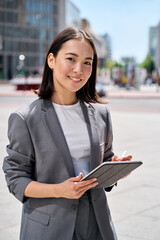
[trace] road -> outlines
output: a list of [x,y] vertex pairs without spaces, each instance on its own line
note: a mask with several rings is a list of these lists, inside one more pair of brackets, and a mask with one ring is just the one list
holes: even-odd
[[[108,200],[112,216],[119,240],[159,240],[160,228],[160,190],[159,186],[160,164],[159,158],[160,152],[159,148],[160,142],[160,99],[125,99],[111,98],[106,100],[109,102],[108,107],[110,109],[113,125],[114,140],[113,145],[115,153],[120,155],[124,150],[133,155],[133,160],[139,160],[143,161],[143,165],[126,178],[119,181],[117,186],[109,193],[107,193]],[[7,190],[3,172],[0,168],[0,180],[1,184],[0,193],[0,239],[5,240],[18,240],[19,226],[21,214],[21,203],[16,200]],[[0,140],[1,152],[0,150],[1,164],[6,153],[5,151],[5,147],[8,142],[6,135],[7,131],[7,120],[10,113],[27,103],[32,101],[35,97],[34,96],[14,96],[10,97],[6,96],[0,96],[0,117],[1,121],[0,128]]]

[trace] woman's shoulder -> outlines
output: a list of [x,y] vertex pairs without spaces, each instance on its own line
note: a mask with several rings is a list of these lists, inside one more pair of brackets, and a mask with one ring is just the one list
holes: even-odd
[[41,101],[43,100],[39,99],[37,99],[28,104],[18,109],[10,115],[14,115],[17,114],[22,117],[20,118],[26,119],[31,116],[37,114],[39,111],[40,113],[41,105]]
[[96,111],[102,114],[105,114],[109,112],[108,108],[107,104],[108,105],[107,103],[101,104],[103,103],[89,103],[88,105],[94,109]]
[[103,104],[99,103],[87,103],[88,108],[92,109],[90,110],[93,111],[96,116],[98,117],[98,116],[105,121],[107,121],[108,118],[110,118],[110,112],[107,105],[108,105],[107,103]]

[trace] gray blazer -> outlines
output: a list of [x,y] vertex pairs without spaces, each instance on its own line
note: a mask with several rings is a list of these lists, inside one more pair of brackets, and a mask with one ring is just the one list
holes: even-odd
[[[36,101],[12,114],[9,119],[9,127],[8,131],[9,143],[7,150],[8,156],[5,157],[3,167],[9,191],[19,200],[23,203],[20,239],[23,240],[71,240],[73,235],[78,204],[78,199],[52,198],[46,198],[42,199],[34,198],[28,198],[24,197],[24,191],[27,185],[33,180],[43,183],[58,184],[74,176],[74,170],[70,153],[61,127],[53,105],[50,100],[37,99]],[[110,161],[113,155],[112,148],[112,129],[110,120],[110,116],[105,105],[99,104],[87,104],[81,101],[81,105],[90,138],[91,146],[90,169],[91,170],[98,166],[102,161]],[[117,239],[111,218],[104,189],[95,189],[91,189],[91,197],[98,225],[102,236],[104,240],[113,240]],[[111,190],[109,188],[105,190]]]

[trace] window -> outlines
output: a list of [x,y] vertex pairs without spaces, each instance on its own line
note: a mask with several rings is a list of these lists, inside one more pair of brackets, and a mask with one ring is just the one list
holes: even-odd
[[11,41],[5,40],[5,50],[8,51],[13,51],[13,42]]
[[0,11],[0,22],[4,22],[4,12],[2,11]]

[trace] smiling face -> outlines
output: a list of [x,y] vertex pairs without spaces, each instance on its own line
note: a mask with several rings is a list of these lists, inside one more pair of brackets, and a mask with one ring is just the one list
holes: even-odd
[[84,86],[88,80],[91,75],[92,71],[93,55],[93,50],[89,43],[85,40],[80,40],[75,39],[67,41],[63,44],[56,57],[54,57],[52,53],[49,54],[48,59],[48,64],[51,69],[53,69],[53,73],[54,91],[52,99],[53,101],[57,102],[57,98],[63,100],[60,102],[76,102],[77,100],[76,96],[76,92]]

